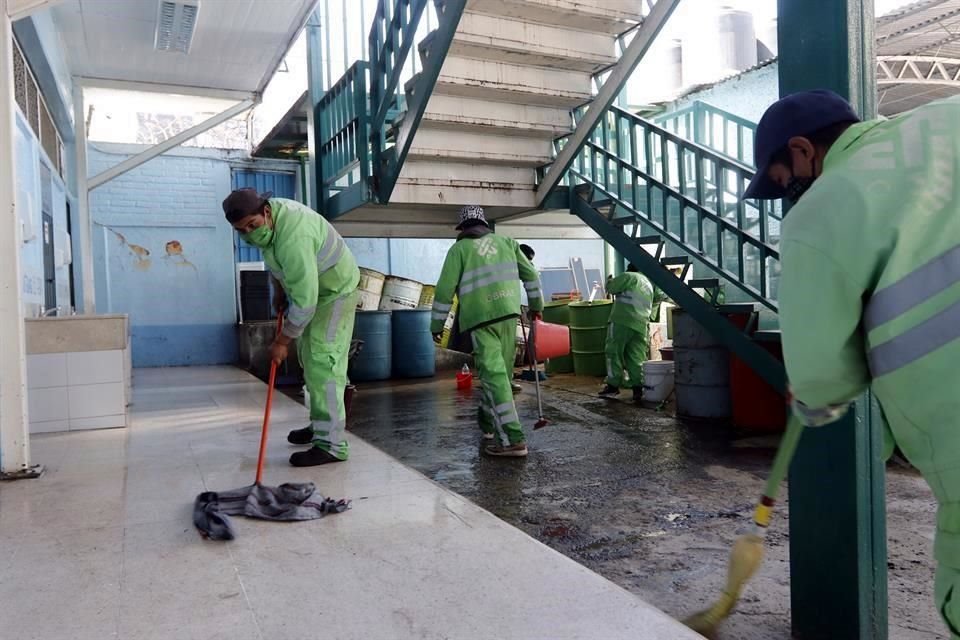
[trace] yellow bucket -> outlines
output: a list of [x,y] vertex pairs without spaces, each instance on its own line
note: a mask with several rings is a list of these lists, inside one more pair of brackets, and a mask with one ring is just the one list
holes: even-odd
[[435,286],[431,285],[424,285],[421,294],[418,305],[419,308],[432,308],[435,295]]

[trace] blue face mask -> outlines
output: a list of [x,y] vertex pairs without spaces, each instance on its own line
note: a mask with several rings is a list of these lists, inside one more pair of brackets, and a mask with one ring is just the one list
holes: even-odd
[[268,247],[272,243],[274,235],[274,230],[265,223],[246,234],[242,235],[243,240],[249,244],[262,249]]

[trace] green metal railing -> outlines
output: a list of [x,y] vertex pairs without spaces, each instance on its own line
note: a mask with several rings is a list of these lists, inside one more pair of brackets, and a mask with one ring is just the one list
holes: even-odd
[[[576,157],[569,172],[568,185],[588,184],[612,206],[608,219],[622,226],[631,225],[633,237],[650,232],[658,234],[673,247],[675,254],[689,256],[720,276],[751,299],[776,312],[776,287],[779,277],[779,252],[780,214],[770,202],[743,200],[743,192],[755,172],[751,168],[725,155],[690,141],[618,107],[611,107],[604,116]],[[562,138],[557,141],[558,152],[564,142]]]
[[701,101],[696,101],[690,106],[655,118],[654,122],[669,131],[681,137],[712,149],[749,167],[753,167],[753,155],[756,124],[750,121]]
[[[387,203],[429,98],[467,0],[380,0],[370,20],[371,27],[364,49],[364,58],[354,62],[318,103],[315,115],[319,130],[318,144],[320,206],[325,216],[332,219],[370,202]],[[364,4],[350,5],[344,0],[340,8],[345,20],[348,8],[359,9],[361,17],[365,14]],[[344,44],[344,57],[353,49]]]
[[[370,137],[370,119],[368,106],[367,78],[369,71],[369,64],[361,60],[354,63],[337,83],[327,91],[317,107],[319,130],[317,156],[321,174],[319,185],[321,211],[327,211],[334,197],[350,193],[354,201],[368,199],[368,183],[372,175],[368,141]],[[337,206],[343,207],[346,202],[340,201]]]

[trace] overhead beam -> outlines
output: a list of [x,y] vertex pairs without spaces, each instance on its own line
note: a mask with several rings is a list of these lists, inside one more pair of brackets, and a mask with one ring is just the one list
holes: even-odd
[[60,3],[64,0],[8,0],[6,12],[12,22],[28,17],[34,13],[51,7]]
[[111,168],[89,179],[87,189],[92,190],[181,144],[251,108],[256,103],[249,99],[243,101],[208,119],[147,149],[142,152],[123,161]]
[[877,56],[877,85],[897,85],[902,84],[925,85],[935,85],[960,87],[960,59],[935,57],[931,56]]
[[86,88],[97,88],[139,92],[158,93],[238,101],[245,100],[259,101],[261,95],[254,92],[185,85],[100,78],[88,77],[75,77],[75,82]]
[[565,145],[538,186],[535,199],[536,206],[540,207],[551,191],[563,178],[583,144],[606,111],[614,102],[634,70],[651,46],[673,12],[679,4],[681,0],[658,0],[652,7],[629,46],[616,64],[609,71],[609,75],[590,104],[587,112],[583,115],[574,132],[568,137]]

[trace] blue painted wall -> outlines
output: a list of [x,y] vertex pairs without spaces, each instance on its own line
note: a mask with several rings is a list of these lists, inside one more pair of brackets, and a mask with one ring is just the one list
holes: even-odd
[[[213,150],[183,149],[154,159],[91,192],[91,213],[94,225],[94,252],[98,311],[130,314],[133,364],[138,367],[219,364],[237,361],[234,232],[223,218],[221,201],[231,190],[231,171],[241,160],[240,154]],[[90,145],[89,160],[91,176],[115,164],[140,148],[123,145]]]

